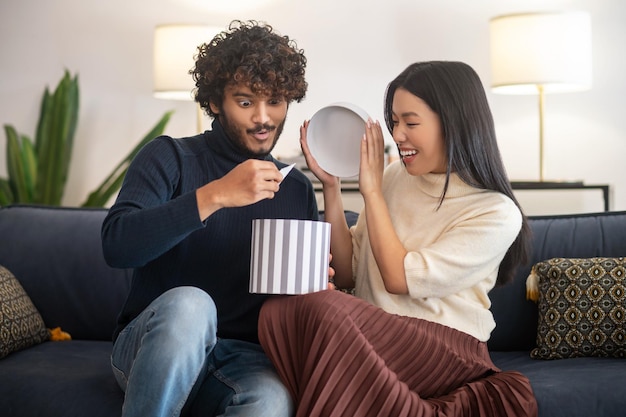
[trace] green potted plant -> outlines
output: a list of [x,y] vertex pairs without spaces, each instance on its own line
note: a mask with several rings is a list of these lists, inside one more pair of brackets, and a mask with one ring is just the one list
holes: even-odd
[[[21,134],[11,125],[4,125],[7,140],[6,151],[8,178],[0,178],[0,206],[15,203],[37,204],[57,206],[61,204],[67,180],[78,118],[79,98],[78,76],[71,77],[70,73],[66,70],[63,77],[52,94],[47,87],[44,92],[34,141],[25,135]],[[144,144],[163,132],[173,112],[165,113],[152,129],[145,135],[135,147],[114,169],[96,189],[92,191],[81,206],[88,207],[103,207],[119,189],[131,161]]]

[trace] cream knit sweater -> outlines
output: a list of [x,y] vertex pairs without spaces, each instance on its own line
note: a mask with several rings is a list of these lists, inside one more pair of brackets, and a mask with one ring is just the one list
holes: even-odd
[[384,194],[396,232],[408,252],[404,261],[405,272],[409,295],[396,295],[388,293],[385,289],[369,243],[364,214],[360,216],[352,231],[354,254],[355,294],[393,314],[416,317],[443,324],[474,336],[481,341],[487,341],[496,324],[491,313],[488,293],[495,285],[499,264],[521,228],[521,213],[511,199],[500,193],[475,188],[463,183],[457,175],[451,175],[448,189],[442,205],[437,209],[445,181],[445,174],[429,174],[411,177],[399,161],[387,167],[383,181]]

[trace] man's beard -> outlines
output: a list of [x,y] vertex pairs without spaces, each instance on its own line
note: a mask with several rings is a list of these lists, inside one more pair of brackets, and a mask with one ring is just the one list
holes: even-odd
[[253,129],[246,129],[246,134],[253,134],[260,131],[265,130],[269,132],[275,131],[275,135],[270,147],[266,152],[256,152],[248,148],[244,139],[240,134],[240,130],[235,127],[231,122],[228,116],[222,111],[219,116],[219,120],[221,123],[227,136],[235,147],[244,155],[255,158],[263,158],[272,152],[284,128],[286,117],[278,126],[267,124],[257,124]]

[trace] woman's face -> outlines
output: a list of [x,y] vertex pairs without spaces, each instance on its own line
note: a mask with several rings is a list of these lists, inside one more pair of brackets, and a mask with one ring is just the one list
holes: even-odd
[[392,104],[393,138],[399,149],[401,158],[409,174],[417,176],[429,173],[445,173],[447,164],[444,141],[439,116],[421,99],[402,88],[398,88],[394,94]]

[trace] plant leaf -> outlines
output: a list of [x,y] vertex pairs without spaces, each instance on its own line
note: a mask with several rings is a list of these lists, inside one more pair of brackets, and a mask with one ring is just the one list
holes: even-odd
[[11,188],[7,179],[1,178],[0,179],[0,206],[5,206],[10,204],[14,202],[13,194],[12,193]]
[[36,200],[37,163],[37,157],[35,153],[34,145],[29,137],[22,135],[21,138],[21,157],[24,173],[24,179],[28,194],[29,203]]
[[68,70],[51,96],[47,88],[44,94],[37,131],[37,135],[35,148],[38,159],[37,195],[41,204],[60,205],[68,175],[69,166],[78,116],[79,95],[78,84],[78,77],[71,78]]
[[129,166],[132,161],[143,146],[154,138],[162,134],[173,112],[173,110],[165,113],[157,123],[141,140],[131,151],[113,170],[99,186],[94,191],[90,193],[87,199],[82,205],[84,207],[103,207],[116,192],[120,189]]
[[29,193],[28,187],[26,179],[26,175],[22,161],[22,154],[20,142],[20,139],[16,130],[10,125],[5,125],[5,131],[7,138],[7,151],[6,155],[7,161],[7,168],[10,185],[16,202],[23,203],[27,203],[31,201],[32,193]]
[[37,198],[36,203],[43,203],[45,194],[44,190],[46,186],[46,181],[45,179],[47,174],[51,151],[51,138],[50,134],[52,121],[53,107],[53,101],[48,88],[46,86],[42,99],[36,133],[35,142],[35,152],[38,156],[38,173],[36,194]]

